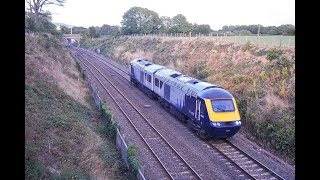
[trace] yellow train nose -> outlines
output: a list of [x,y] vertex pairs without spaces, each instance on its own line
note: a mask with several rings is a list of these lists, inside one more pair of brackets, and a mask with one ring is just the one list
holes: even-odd
[[239,113],[235,99],[236,98],[232,98],[233,103],[234,107],[235,110],[230,112],[216,112],[214,111],[212,106],[211,99],[204,99],[206,106],[208,112],[209,118],[212,122],[221,122],[236,121],[240,120],[240,113]]

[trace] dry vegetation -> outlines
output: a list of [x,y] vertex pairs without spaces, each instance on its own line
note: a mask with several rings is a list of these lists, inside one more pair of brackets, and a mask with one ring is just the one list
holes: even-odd
[[102,124],[100,112],[96,109],[89,95],[89,91],[84,80],[81,76],[78,70],[75,62],[62,47],[57,39],[49,35],[44,34],[35,37],[25,36],[25,179],[128,179],[128,172],[123,165],[120,157],[120,153],[113,142],[105,136],[98,132]]
[[107,56],[126,64],[135,58],[142,57],[149,59],[156,63],[161,64],[189,75],[221,86],[228,90],[235,96],[240,109],[243,122],[243,127],[240,132],[247,134],[246,136],[293,164],[295,159],[295,50],[291,49],[261,48],[254,46],[249,42],[244,45],[238,45],[230,43],[226,43],[200,38],[194,39],[180,38],[138,37],[103,37],[95,40],[85,39],[82,47],[92,50],[100,49],[101,53]]

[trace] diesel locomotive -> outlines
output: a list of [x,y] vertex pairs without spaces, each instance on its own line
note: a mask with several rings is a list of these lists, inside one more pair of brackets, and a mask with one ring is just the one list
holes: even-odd
[[159,102],[179,119],[187,123],[190,128],[196,131],[196,134],[203,139],[214,138],[227,138],[236,134],[241,126],[240,114],[234,97],[231,93],[219,86],[199,80],[181,73],[153,63],[146,59],[138,58],[131,61],[129,65],[130,71],[130,79],[131,83],[137,86],[150,97],[158,100]]

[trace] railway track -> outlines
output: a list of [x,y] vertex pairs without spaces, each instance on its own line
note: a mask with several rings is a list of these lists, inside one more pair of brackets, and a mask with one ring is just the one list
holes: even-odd
[[[116,104],[128,121],[130,123],[157,160],[160,163],[167,175],[164,179],[202,179],[195,171],[187,162],[168,142],[153,126],[148,119],[143,116],[128,98],[111,82],[109,78],[104,75],[101,71],[84,57],[81,53],[71,52],[78,60],[82,62],[99,82],[103,87]],[[110,88],[106,88],[105,84],[100,79],[94,71],[98,72],[99,76],[108,82],[108,87],[112,87],[112,91]]]
[[[217,151],[234,166],[242,172],[240,176],[244,179],[285,179],[279,175],[243,151],[231,143],[229,140],[211,140],[206,143],[210,146]],[[105,60],[99,56],[93,53],[78,49],[77,51],[84,53],[89,56],[93,57],[105,65],[112,69],[121,76],[129,81],[129,78],[124,76],[130,74],[112,63]],[[153,126],[152,128],[157,131]],[[112,67],[116,67],[116,70]],[[176,177],[170,177],[175,178]]]
[[208,144],[219,152],[235,166],[252,179],[268,179],[272,180],[281,179],[285,179],[279,175],[248,154],[243,151],[239,148],[226,139],[221,139],[219,140],[214,140],[208,141]]
[[102,63],[110,68],[116,72],[121,76],[129,81],[130,73],[129,75],[128,71],[124,70],[120,67],[119,66],[119,65],[113,62],[108,61],[107,59],[103,58],[100,56],[92,52],[78,48],[75,48],[76,50],[93,57],[98,60]]

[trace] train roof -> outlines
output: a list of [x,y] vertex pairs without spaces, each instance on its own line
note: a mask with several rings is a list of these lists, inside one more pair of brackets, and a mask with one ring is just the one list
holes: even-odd
[[139,58],[137,59],[133,59],[135,60],[131,61],[131,65],[132,65],[138,68],[148,72],[153,73],[160,69],[162,69],[166,68],[166,67],[156,64],[153,63],[146,59]]
[[169,69],[160,69],[155,73],[155,77],[170,85],[178,88],[190,95],[197,96],[199,92],[200,92],[205,89],[207,89],[211,87],[217,87],[216,85],[198,80],[198,79],[185,75],[182,74],[182,73]]
[[130,64],[144,71],[150,72],[155,74],[155,77],[171,86],[173,86],[189,94],[194,96],[203,95],[202,91],[208,89],[217,87],[219,86],[210,83],[204,82],[195,78],[185,75],[180,72],[173,70],[157,64],[155,64],[146,59],[142,58],[138,58],[131,61]]

